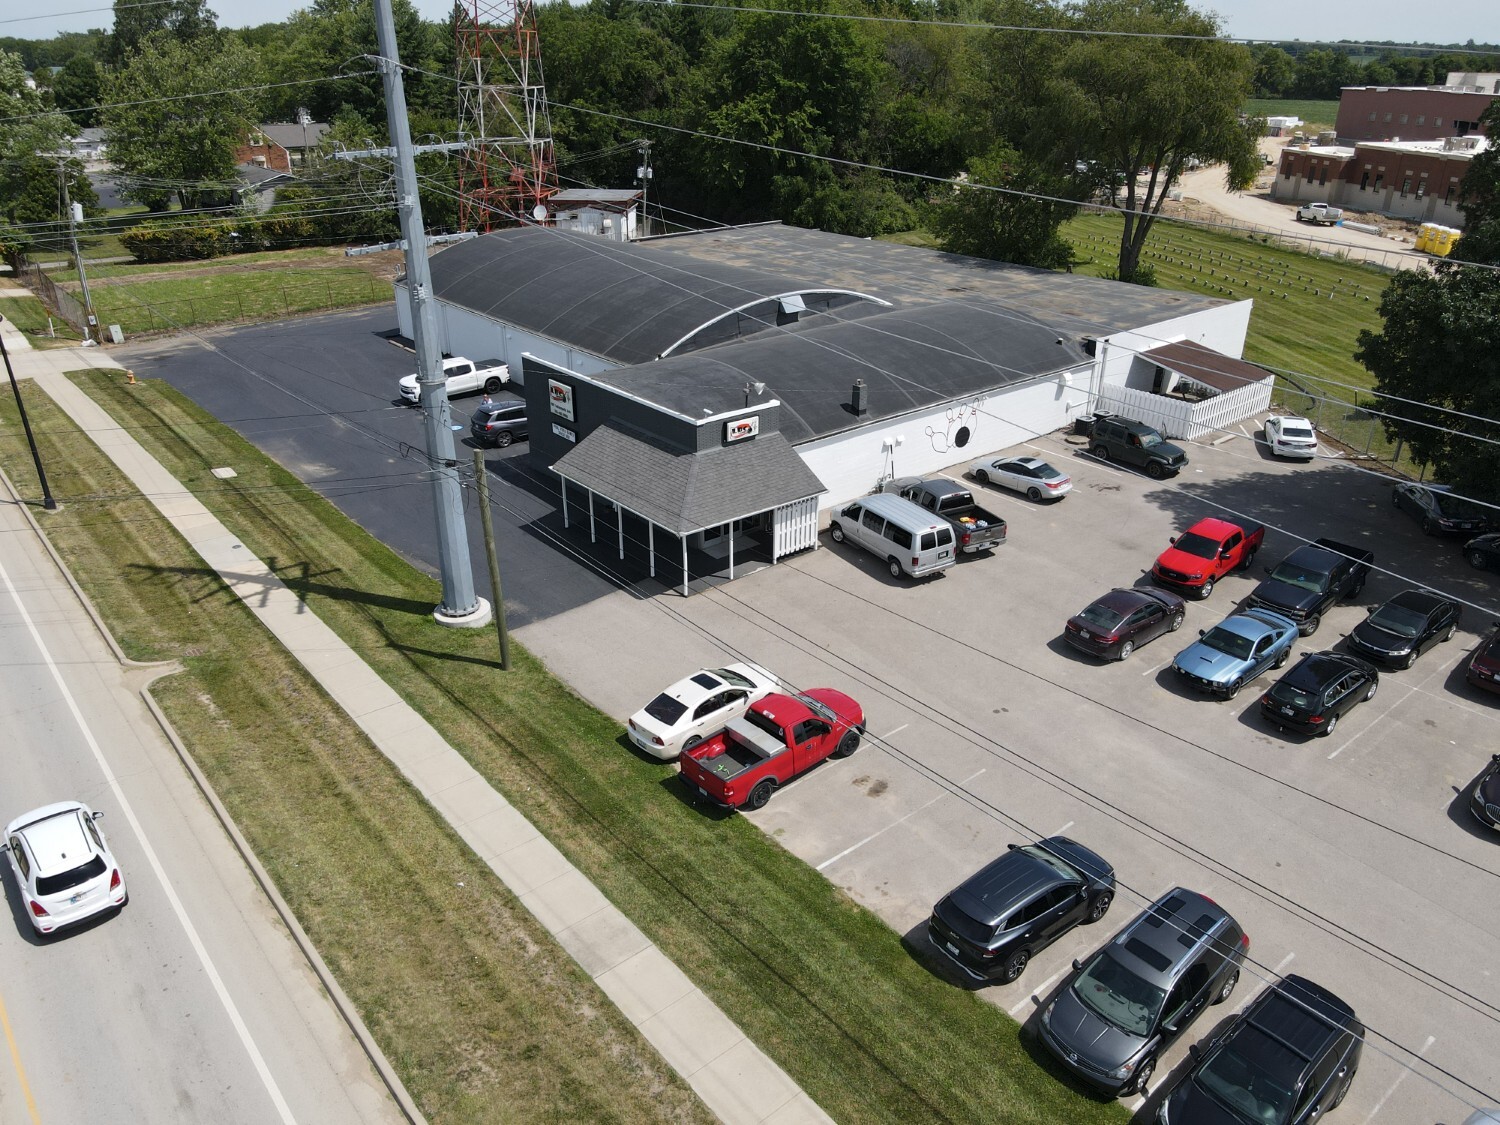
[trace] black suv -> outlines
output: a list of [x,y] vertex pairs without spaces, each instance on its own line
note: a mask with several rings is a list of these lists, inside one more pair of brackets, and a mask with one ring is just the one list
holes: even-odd
[[1308,1125],[1343,1102],[1358,1068],[1365,1030],[1348,1004],[1317,984],[1299,976],[1289,976],[1261,995],[1228,1029],[1197,1052],[1197,1062],[1167,1094],[1156,1116],[1160,1125]]
[[1189,463],[1186,454],[1180,447],[1167,441],[1157,430],[1140,421],[1120,418],[1095,419],[1089,450],[1102,460],[1114,460],[1143,469],[1154,480],[1178,474]]
[[1236,985],[1250,941],[1235,919],[1206,896],[1184,888],[1173,888],[1085,962],[1075,962],[1073,975],[1040,1016],[1041,1042],[1080,1079],[1115,1096],[1145,1090],[1161,1052],[1184,1031],[1206,1006],[1226,1001]]
[[1091,850],[1065,837],[1051,837],[1030,845],[1016,845],[961,884],[935,906],[927,928],[933,944],[973,980],[1012,983],[1022,974],[1032,955],[1081,922],[1096,922],[1106,914],[1114,896],[1115,878],[1112,867]]
[[518,438],[525,438],[529,435],[525,401],[515,399],[487,400],[480,403],[469,421],[472,438],[480,445],[509,446]]

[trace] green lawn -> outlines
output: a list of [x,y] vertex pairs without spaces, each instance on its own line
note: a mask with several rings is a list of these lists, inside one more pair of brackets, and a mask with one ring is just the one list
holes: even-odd
[[1269,99],[1249,99],[1242,109],[1247,114],[1261,117],[1280,116],[1298,116],[1306,124],[1298,127],[1302,132],[1317,131],[1317,127],[1332,128],[1336,119],[1339,100]]
[[[47,310],[40,300],[33,296],[0,298],[0,314],[29,336],[34,338],[34,346],[47,346],[49,326]],[[76,343],[81,340],[81,335],[65,321],[55,317],[52,320],[52,328],[59,344]]]
[[[851,1122],[1125,1122],[1126,1111],[1063,1082],[1002,1010],[934,975],[890,928],[745,820],[690,804],[672,768],[631,753],[616,722],[587,705],[515,645],[511,673],[498,672],[492,632],[440,629],[428,616],[439,588],[237,436],[161,383],[126,388],[117,376],[80,372],[74,377],[446,736],[836,1120]],[[39,401],[33,412],[63,511],[48,517],[51,533],[132,657],[182,657],[189,671],[153,689],[432,1121],[691,1119],[702,1114],[577,972],[452,837],[316,688],[59,412]],[[23,446],[0,425],[0,461],[23,489],[36,493]],[[225,464],[239,475],[219,482],[209,470]]]

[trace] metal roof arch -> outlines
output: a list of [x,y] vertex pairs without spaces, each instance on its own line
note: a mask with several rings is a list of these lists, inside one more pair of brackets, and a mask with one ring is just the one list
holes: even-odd
[[759,305],[783,301],[789,298],[801,299],[811,295],[846,296],[876,304],[888,308],[894,307],[891,302],[857,290],[831,287],[803,288],[759,296],[737,307],[730,308],[699,325],[663,350],[656,358],[665,358],[673,354],[676,350],[719,322],[740,314]]

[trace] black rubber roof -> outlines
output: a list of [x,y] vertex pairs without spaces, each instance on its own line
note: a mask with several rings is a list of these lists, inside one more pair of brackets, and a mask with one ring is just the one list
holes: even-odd
[[524,227],[495,232],[454,245],[429,259],[434,292],[440,299],[625,365],[646,362],[731,309],[774,296],[828,289],[826,281],[813,284],[780,273],[722,261],[696,261],[681,254],[636,243],[624,245],[596,236],[548,228]]

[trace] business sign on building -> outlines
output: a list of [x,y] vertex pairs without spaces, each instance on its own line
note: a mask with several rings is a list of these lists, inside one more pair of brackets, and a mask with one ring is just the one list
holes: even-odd
[[725,425],[725,443],[730,443],[751,438],[757,435],[759,431],[759,419],[757,415],[728,421]]
[[575,421],[574,398],[574,392],[572,387],[553,379],[548,379],[548,386],[551,412],[556,415],[568,421]]
[[557,437],[571,443],[576,443],[576,432],[555,423],[552,426],[552,431]]

